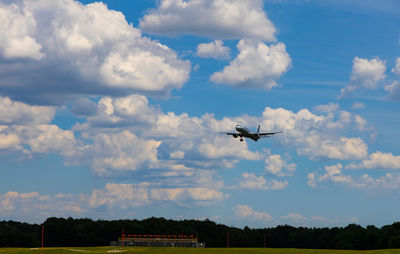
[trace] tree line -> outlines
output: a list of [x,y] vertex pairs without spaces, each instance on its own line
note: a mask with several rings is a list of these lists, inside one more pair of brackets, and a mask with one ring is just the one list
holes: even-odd
[[37,247],[41,245],[42,226],[44,226],[44,243],[45,247],[89,246],[106,246],[118,239],[124,229],[125,234],[141,234],[154,235],[163,234],[178,235],[183,234],[197,236],[200,242],[204,242],[207,247],[227,247],[229,234],[229,247],[263,247],[286,248],[335,249],[354,249],[358,250],[400,248],[400,222],[378,228],[372,225],[364,227],[352,223],[345,227],[321,228],[295,227],[287,225],[282,225],[271,228],[258,228],[252,229],[248,227],[242,228],[230,227],[207,220],[182,220],[178,221],[161,218],[151,218],[140,220],[99,220],[95,221],[91,219],[57,218],[53,217],[48,219],[42,224],[33,224],[11,221],[0,221],[0,247]]

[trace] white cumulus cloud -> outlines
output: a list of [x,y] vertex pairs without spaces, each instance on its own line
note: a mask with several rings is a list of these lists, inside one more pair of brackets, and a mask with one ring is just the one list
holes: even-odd
[[400,174],[398,173],[394,174],[388,173],[379,177],[373,177],[367,174],[364,174],[358,177],[354,177],[343,172],[343,167],[339,162],[337,165],[325,166],[325,174],[320,174],[315,172],[308,174],[307,178],[308,180],[307,184],[312,187],[317,187],[319,183],[328,181],[334,183],[342,184],[351,188],[366,190],[378,191],[385,190],[396,190],[400,188]]
[[[32,102],[60,104],[70,96],[78,94],[100,94],[111,93],[117,95],[124,95],[131,94],[135,91],[152,94],[164,94],[175,88],[179,89],[188,80],[190,69],[190,63],[179,59],[176,53],[168,47],[141,35],[141,31],[128,23],[122,13],[108,9],[105,4],[99,2],[83,5],[77,1],[24,0],[13,3],[0,5],[0,14],[2,18],[0,41],[0,58],[12,59],[19,64],[3,61],[0,65],[0,90],[6,93],[10,97]],[[30,58],[31,61],[17,60],[22,57]]]
[[2,21],[0,24],[0,46],[0,55],[7,59],[20,58],[26,58],[36,60],[40,60],[46,55],[41,52],[42,46],[34,37],[34,35],[37,29],[36,23],[32,13],[29,9],[22,8],[17,4],[6,4],[0,3],[0,20]]
[[368,147],[360,137],[346,137],[346,132],[351,129],[368,130],[366,121],[361,117],[342,110],[337,109],[324,114],[314,114],[307,109],[303,109],[296,112],[281,108],[272,109],[267,106],[261,116],[251,116],[247,115],[217,119],[211,114],[205,114],[201,116],[191,116],[186,113],[178,114],[171,112],[164,113],[160,108],[151,105],[145,96],[137,94],[119,98],[104,97],[98,101],[94,113],[86,118],[86,122],[76,124],[73,131],[79,131],[83,140],[78,155],[74,161],[90,164],[94,172],[99,175],[128,174],[135,174],[140,171],[142,175],[155,175],[173,177],[180,175],[188,176],[198,169],[232,168],[241,160],[265,160],[266,172],[278,176],[291,175],[296,167],[296,163],[290,163],[279,155],[272,156],[251,150],[248,141],[240,142],[222,132],[233,131],[236,122],[242,122],[249,126],[256,126],[261,122],[261,131],[284,131],[272,137],[271,141],[293,149],[299,154],[307,156],[313,160],[334,159],[348,160],[353,159],[364,159],[367,155]]
[[208,140],[203,140],[202,144],[199,145],[199,152],[209,158],[214,158],[231,157],[249,160],[260,160],[263,156],[258,152],[253,152],[248,150],[248,146],[246,142],[242,142],[238,144],[237,140],[231,138],[227,139],[225,136],[221,137],[216,136],[210,143]]
[[279,155],[269,155],[265,160],[265,171],[270,174],[276,175],[277,176],[281,176],[290,175],[296,170],[296,166],[298,166],[294,163],[288,163]]
[[[155,170],[163,169],[163,174],[186,174],[194,168],[213,168],[217,167],[232,168],[240,159],[253,160],[261,160],[264,156],[258,152],[254,152],[249,149],[247,142],[241,142],[218,132],[230,130],[235,124],[236,120],[226,118],[222,120],[216,120],[212,114],[206,114],[200,117],[192,117],[185,113],[178,115],[172,112],[163,113],[159,108],[150,105],[146,97],[141,95],[131,95],[127,97],[117,98],[105,97],[99,100],[93,114],[87,117],[86,122],[76,125],[73,130],[80,131],[83,138],[91,141],[85,146],[82,158],[76,160],[88,163],[89,160],[94,171],[98,173],[131,171],[148,167]],[[120,134],[124,132],[134,135],[138,140]],[[147,151],[147,145],[153,148]]]
[[72,130],[64,130],[53,124],[48,124],[52,121],[55,114],[55,108],[48,106],[33,106],[20,102],[11,100],[9,97],[0,97],[0,148],[2,152],[13,151],[23,151],[23,155],[32,155],[35,153],[60,153],[67,157],[72,155],[79,145]]
[[48,106],[33,106],[23,103],[16,101],[14,101],[7,97],[0,96],[0,124],[42,124],[46,124],[50,122],[53,118],[55,113],[55,108]]
[[193,34],[212,38],[221,39],[251,38],[266,41],[274,41],[275,37],[276,29],[263,10],[263,2],[260,0],[206,0],[202,1],[194,0],[162,0],[156,8],[152,10],[140,20],[140,28],[149,33],[170,36],[175,36],[183,34]]
[[341,93],[340,97],[344,97],[353,91],[358,89],[371,90],[376,89],[380,81],[385,78],[386,66],[386,62],[378,58],[374,58],[370,60],[362,58],[356,57],[353,60],[353,66],[351,75],[350,80],[350,84],[346,87],[341,89]]
[[22,149],[21,145],[21,141],[17,134],[1,134],[0,132],[0,150],[5,150],[9,151],[16,150],[20,150]]
[[351,185],[355,185],[355,183],[353,179],[350,175],[346,175],[342,173],[343,166],[339,163],[337,165],[325,166],[325,174],[321,175],[320,175],[316,173],[312,173],[308,174],[307,178],[308,180],[308,185],[315,188],[318,182],[329,181],[336,183],[341,183]]
[[95,107],[94,114],[86,118],[92,127],[116,127],[130,125],[138,125],[136,126],[144,125],[146,128],[148,124],[154,124],[156,120],[156,116],[161,113],[159,111],[149,105],[147,97],[142,95],[134,94],[129,96],[120,98],[102,97]]
[[30,149],[29,151],[35,153],[43,153],[58,152],[68,157],[73,155],[78,146],[74,133],[70,130],[64,130],[60,128],[56,125],[46,125],[42,125],[30,126],[17,126],[14,128],[24,142],[25,144],[29,145]]
[[376,152],[371,154],[370,154],[368,158],[364,160],[360,163],[359,164],[353,163],[346,166],[346,169],[400,169],[400,156],[396,156],[391,153],[383,153],[379,151]]
[[85,151],[91,159],[91,165],[96,174],[101,175],[113,170],[130,171],[145,167],[146,166],[151,168],[157,166],[158,160],[157,154],[161,141],[151,139],[147,140],[138,137],[134,134],[127,130],[123,131],[124,132],[110,134],[102,133],[93,137],[93,145]]
[[346,160],[347,159],[361,159],[367,156],[368,147],[362,139],[358,137],[346,137],[341,135],[341,131],[350,126],[365,130],[365,122],[359,119],[355,116],[346,111],[340,111],[334,114],[318,115],[312,113],[306,109],[299,110],[297,113],[281,108],[274,109],[266,107],[262,115],[261,124],[265,129],[273,131],[278,130],[283,130],[281,134],[274,136],[274,140],[285,146],[296,147],[298,154],[305,155],[312,159],[318,159],[325,158]]
[[262,42],[250,40],[240,40],[237,46],[239,54],[235,59],[231,61],[229,65],[224,67],[223,71],[214,73],[210,78],[212,82],[230,85],[235,87],[258,88],[269,90],[277,85],[276,80],[280,78],[281,75],[287,71],[291,64],[291,59],[287,52],[284,43],[279,43],[268,46]]
[[197,46],[196,56],[204,58],[213,58],[221,60],[228,59],[230,58],[230,48],[225,46],[223,46],[223,42],[221,40],[217,40],[209,43],[202,43]]

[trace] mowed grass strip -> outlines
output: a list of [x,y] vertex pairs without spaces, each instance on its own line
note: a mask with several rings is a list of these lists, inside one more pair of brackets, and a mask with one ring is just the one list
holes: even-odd
[[[164,248],[141,247],[126,247],[122,249],[113,247],[63,247],[61,248],[45,248],[43,252],[45,254],[76,254],[83,253],[122,254],[135,254],[133,253],[142,254],[248,254],[285,254],[325,254],[400,254],[400,249],[374,250],[359,251],[355,250],[326,250],[304,249],[276,248],[200,248],[197,249],[193,248],[170,248],[162,247]],[[0,248],[0,254],[41,254],[41,249],[39,248]]]

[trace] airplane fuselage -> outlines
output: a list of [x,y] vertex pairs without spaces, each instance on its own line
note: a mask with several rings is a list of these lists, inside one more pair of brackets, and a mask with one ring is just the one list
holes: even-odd
[[257,132],[253,133],[247,128],[243,125],[241,124],[237,124],[235,128],[237,132],[235,133],[229,132],[225,132],[225,134],[233,136],[235,138],[236,138],[240,137],[240,141],[243,141],[243,138],[248,138],[254,140],[252,141],[257,141],[261,138],[265,138],[278,133],[280,133],[283,131],[273,132],[260,132],[260,124],[258,125]]
[[244,126],[240,124],[238,124],[235,129],[244,137],[249,138],[255,141],[257,141],[260,137],[255,133],[251,133],[251,131],[247,128]]

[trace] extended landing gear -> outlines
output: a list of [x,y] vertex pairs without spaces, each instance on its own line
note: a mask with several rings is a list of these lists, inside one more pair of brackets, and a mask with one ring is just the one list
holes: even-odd
[[241,137],[240,142],[243,142],[243,138],[242,139]]

